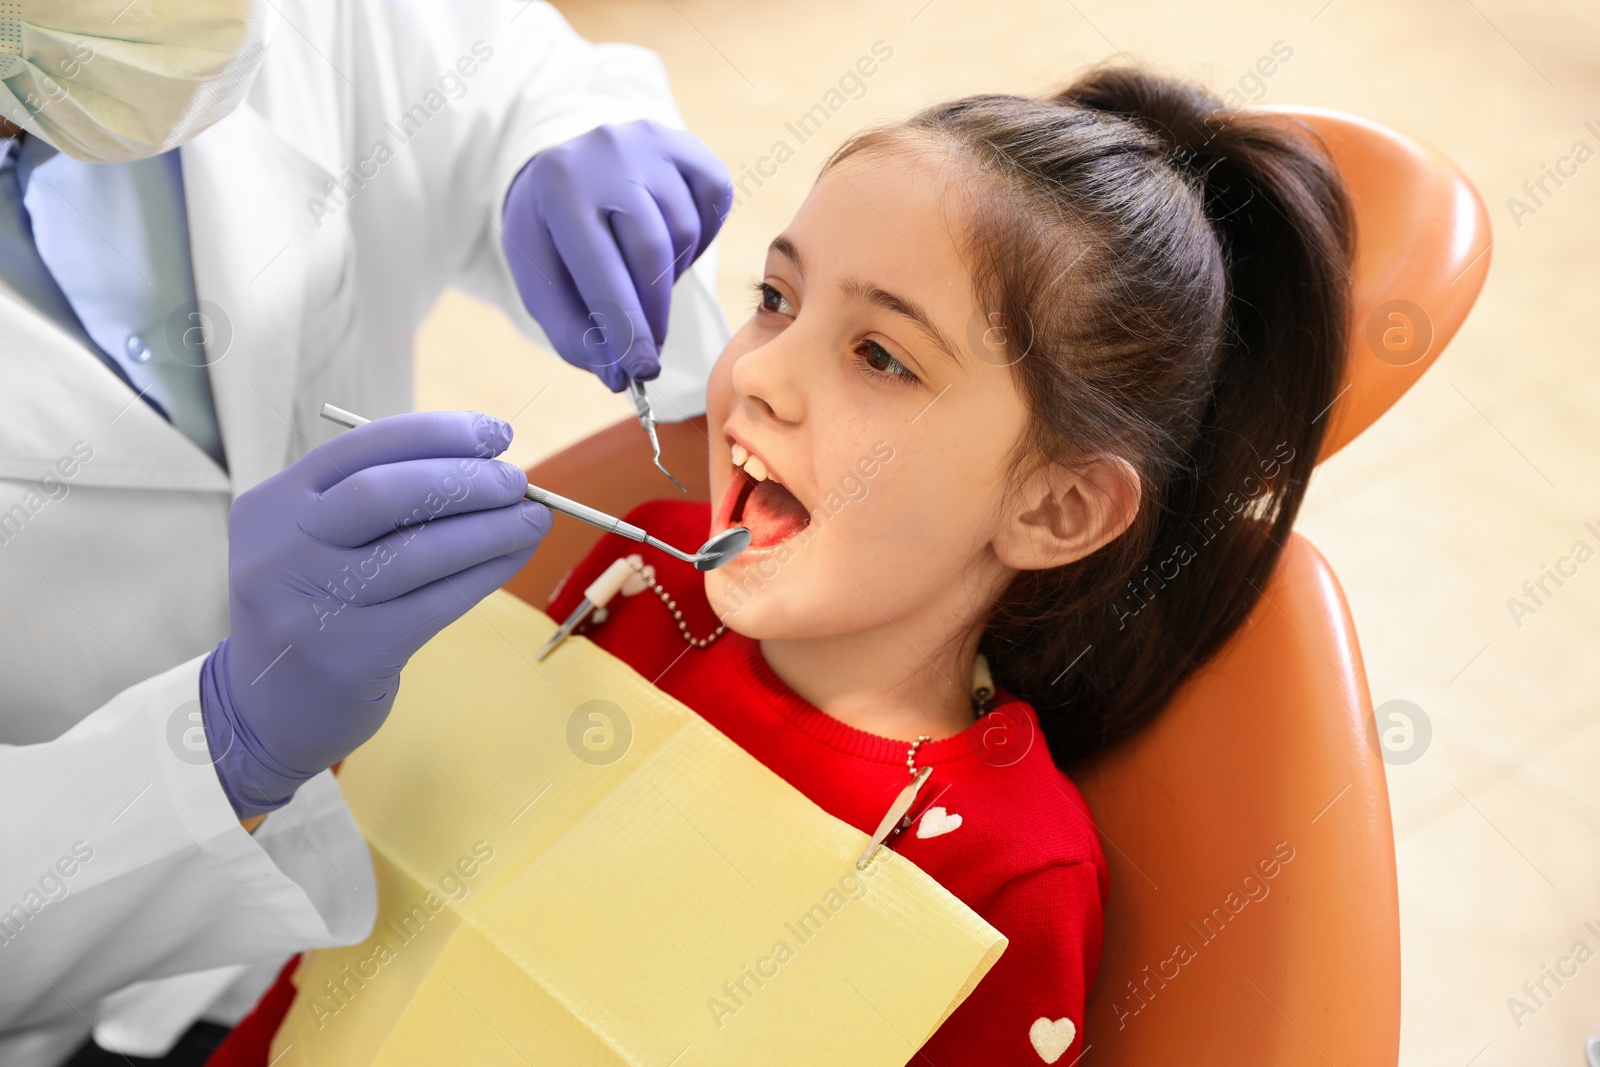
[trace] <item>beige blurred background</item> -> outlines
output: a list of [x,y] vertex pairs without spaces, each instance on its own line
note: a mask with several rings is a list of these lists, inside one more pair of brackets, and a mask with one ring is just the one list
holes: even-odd
[[[1415,761],[1389,767],[1402,912],[1403,1065],[1583,1065],[1583,1039],[1600,1031],[1600,957],[1533,1000],[1523,991],[1583,941],[1599,952],[1600,863],[1600,560],[1585,563],[1518,627],[1506,603],[1581,539],[1600,550],[1600,477],[1600,315],[1600,158],[1589,159],[1539,206],[1521,188],[1581,142],[1600,154],[1600,0],[1440,0],[1190,4],[1103,0],[813,0],[805,4],[724,0],[561,0],[558,5],[586,37],[644,44],[663,56],[687,121],[739,176],[783,138],[796,156],[742,199],[723,232],[720,289],[730,323],[744,319],[766,242],[786,223],[829,149],[856,127],[969,91],[1039,91],[1064,81],[1083,65],[1121,53],[1262,102],[1322,105],[1371,117],[1443,150],[1467,172],[1488,202],[1497,244],[1480,304],[1446,353],[1389,415],[1318,471],[1298,527],[1336,567],[1356,619],[1375,704],[1409,699],[1427,715],[1433,737]],[[519,337],[498,312],[452,293],[440,301],[418,344],[418,407],[478,409],[517,419],[512,459],[526,465],[629,413],[628,403]],[[812,140],[799,144],[784,124],[812,106],[878,41],[893,54]],[[1276,44],[1293,52],[1270,78],[1251,80],[1251,67]],[[1537,209],[1514,217],[1507,199],[1516,196]],[[1533,1009],[1513,1017],[1509,997]]]

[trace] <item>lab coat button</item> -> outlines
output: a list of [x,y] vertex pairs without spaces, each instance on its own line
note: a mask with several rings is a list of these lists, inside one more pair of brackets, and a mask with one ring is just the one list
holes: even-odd
[[141,364],[145,363],[151,358],[152,350],[143,337],[138,334],[129,334],[125,346],[127,354],[133,361]]

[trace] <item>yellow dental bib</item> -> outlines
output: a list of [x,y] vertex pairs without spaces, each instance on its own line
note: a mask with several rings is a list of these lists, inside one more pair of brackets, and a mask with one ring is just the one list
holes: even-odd
[[299,992],[271,1048],[275,1067],[348,1067],[459,1064],[515,1067],[905,1064],[998,959],[1006,938],[922,871],[886,848],[861,872],[854,866],[868,835],[829,815],[686,707],[584,638],[570,638],[541,664],[531,656],[556,627],[548,617],[502,590],[426,644],[407,666],[392,715],[376,737],[344,763],[339,784],[370,847],[378,888],[378,918],[372,935],[360,945],[309,952],[294,979]]

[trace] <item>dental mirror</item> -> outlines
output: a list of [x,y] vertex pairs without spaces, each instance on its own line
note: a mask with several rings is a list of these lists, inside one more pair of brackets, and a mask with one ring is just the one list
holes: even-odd
[[752,536],[750,531],[742,526],[734,526],[710,538],[693,557],[683,553],[651,537],[646,537],[646,542],[676,557],[692,563],[698,571],[708,571],[716,569],[736,557],[749,546]]
[[[747,528],[739,526],[732,527],[712,537],[695,553],[686,553],[650,535],[642,529],[615,517],[531,484],[524,494],[526,498],[602,529],[654,547],[703,571],[714,570],[727,563],[744,551],[750,545],[751,533]],[[320,412],[324,419],[349,428],[366,424],[370,420],[325,402]]]

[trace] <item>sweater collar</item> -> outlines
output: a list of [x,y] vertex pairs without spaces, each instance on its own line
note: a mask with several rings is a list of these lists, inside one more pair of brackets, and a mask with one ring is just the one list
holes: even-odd
[[[870,733],[830,716],[803,699],[779,678],[762,656],[759,642],[729,629],[722,638],[739,658],[743,674],[749,679],[757,696],[797,729],[831,748],[874,762],[904,766],[911,742]],[[994,707],[959,734],[922,744],[916,751],[917,766],[948,764],[984,755],[985,735],[995,723],[995,715],[1002,711],[1028,723],[1022,732],[1031,737],[1038,737],[1038,725],[1034,711],[1028,703],[998,692]]]

